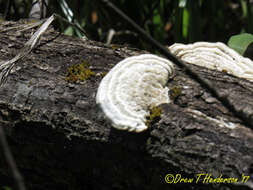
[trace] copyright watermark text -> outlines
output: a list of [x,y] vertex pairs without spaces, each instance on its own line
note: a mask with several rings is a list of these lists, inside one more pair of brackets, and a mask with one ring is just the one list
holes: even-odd
[[189,178],[184,177],[180,174],[167,174],[165,177],[165,182],[170,184],[172,183],[176,184],[177,183],[201,183],[205,184],[214,183],[245,183],[250,180],[250,176],[244,176],[246,175],[242,174],[241,178],[231,177],[223,177],[222,173],[219,177],[215,177],[208,173],[198,173],[200,174],[196,174],[196,176],[192,178],[187,177]]

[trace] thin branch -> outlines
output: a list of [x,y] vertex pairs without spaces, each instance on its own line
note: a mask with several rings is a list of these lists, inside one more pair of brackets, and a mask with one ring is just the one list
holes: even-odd
[[15,162],[6,139],[3,127],[0,124],[0,136],[1,146],[8,165],[12,173],[14,179],[16,183],[18,190],[26,190],[23,178],[18,169]]
[[228,94],[221,94],[219,90],[215,89],[215,85],[200,76],[195,72],[188,67],[183,61],[179,59],[168,51],[168,49],[153,38],[124,13],[108,0],[100,0],[101,2],[105,4],[111,9],[115,12],[124,20],[128,23],[140,34],[142,34],[140,36],[144,38],[155,47],[156,47],[159,52],[165,56],[171,61],[181,68],[185,70],[186,74],[199,83],[202,87],[206,89],[215,97],[227,108],[247,126],[248,126],[253,129],[253,113],[247,113],[246,114],[244,110],[237,110],[236,108],[231,101],[227,98]]
[[85,29],[82,29],[80,25],[77,23],[68,21],[68,20],[57,14],[54,14],[55,17],[63,21],[64,22],[65,22],[70,25],[75,27],[82,32],[84,36],[82,37],[85,39],[89,39],[87,37],[87,33],[83,30]]

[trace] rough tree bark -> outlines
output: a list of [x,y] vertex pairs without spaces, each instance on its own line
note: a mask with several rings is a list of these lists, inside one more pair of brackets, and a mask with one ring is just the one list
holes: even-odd
[[[83,40],[62,35],[50,28],[41,38],[39,46],[17,64],[7,81],[6,85],[0,89],[0,124],[4,126],[8,141],[27,186],[30,190],[61,189],[77,190],[86,189],[195,189],[252,189],[253,175],[253,131],[248,128],[218,101],[197,83],[186,75],[183,70],[176,68],[176,75],[167,85],[172,89],[176,89],[177,93],[173,95],[173,103],[166,105],[162,105],[162,115],[160,119],[152,123],[151,127],[145,133],[135,134],[116,130],[104,119],[103,115],[96,105],[95,100],[96,91],[103,75],[99,74],[110,70],[116,63],[124,58],[145,52],[117,46],[107,46],[101,43]],[[238,108],[244,108],[253,113],[253,83],[228,75],[223,72],[217,72],[195,66],[190,66],[200,75],[212,81],[221,92],[229,92],[229,98],[235,103]],[[30,37],[32,31],[19,32],[15,29],[3,32],[6,28],[19,25],[22,23],[8,22],[1,22],[0,27],[0,60],[6,60],[15,56],[17,52]],[[84,82],[74,84],[66,81],[66,74],[69,67],[74,64],[78,64],[84,61],[88,62],[95,75]],[[13,186],[13,180],[5,160],[1,151],[0,156],[0,186]],[[198,174],[206,174],[212,177],[237,178],[239,183],[208,183],[202,175],[197,182]],[[164,179],[167,174],[180,174],[182,178],[194,179],[190,182],[166,183]],[[236,123],[236,127],[232,129],[224,126],[230,122]],[[247,183],[242,183],[243,176],[250,176]],[[218,122],[223,119],[224,125]]]

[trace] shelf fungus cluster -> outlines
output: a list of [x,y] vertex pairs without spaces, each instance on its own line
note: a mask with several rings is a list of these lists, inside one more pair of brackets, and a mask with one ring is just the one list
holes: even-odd
[[111,122],[114,127],[118,129],[139,132],[147,129],[146,122],[146,118],[149,114],[149,111],[152,107],[157,106],[163,103],[169,103],[170,101],[166,84],[168,80],[173,74],[173,65],[170,61],[155,55],[147,54],[127,58],[117,64],[102,80],[99,86],[96,98],[96,102],[101,108],[106,116]]
[[[102,80],[99,86],[96,98],[96,102],[101,108],[105,115],[111,122],[114,127],[118,129],[139,132],[146,130],[148,127],[146,124],[146,119],[149,115],[151,109],[163,103],[170,103],[170,99],[168,93],[169,89],[165,86],[169,78],[173,76],[174,70],[173,64],[169,60],[150,54],[142,54],[144,55],[135,56],[127,58],[117,64]],[[175,55],[188,63],[219,71],[224,71],[235,76],[253,81],[253,63],[250,59],[242,57],[242,56],[222,43],[197,42],[197,43],[186,45],[177,43],[169,47],[169,50]]]
[[235,51],[224,44],[219,42],[215,43],[203,42],[197,42],[193,44],[187,44],[187,45],[176,43],[169,47],[170,52],[180,58],[184,61],[188,63],[204,67],[215,70],[222,71],[240,78],[242,78],[253,81],[253,62],[249,59],[242,56]]

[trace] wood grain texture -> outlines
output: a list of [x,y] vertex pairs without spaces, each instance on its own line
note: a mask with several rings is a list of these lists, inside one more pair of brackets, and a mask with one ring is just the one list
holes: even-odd
[[[248,184],[216,184],[190,183],[166,184],[164,178],[166,174],[180,174],[184,177],[193,178],[199,173],[206,173],[211,174],[215,177],[223,176],[241,178],[242,174],[249,175],[252,183],[253,173],[253,131],[245,126],[204,89],[194,81],[185,75],[184,71],[176,68],[176,76],[167,84],[170,89],[181,89],[180,93],[172,95],[173,103],[161,105],[163,112],[160,120],[152,123],[150,129],[143,133],[134,134],[113,129],[96,105],[95,99],[98,86],[102,78],[102,72],[107,72],[118,62],[127,57],[144,52],[124,47],[106,46],[100,42],[86,41],[62,35],[50,29],[41,39],[39,46],[26,58],[19,62],[7,81],[6,85],[0,89],[0,121],[7,134],[7,138],[22,174],[29,189],[73,189],[77,190],[86,189],[218,189],[224,187],[231,189],[251,189]],[[228,75],[224,72],[213,71],[196,66],[189,66],[202,76],[212,81],[221,92],[229,92],[229,97],[235,104],[237,108],[247,110],[249,114],[253,114],[253,83]],[[0,27],[0,60],[11,59],[30,37],[31,31],[21,33],[14,29],[7,32],[1,32],[4,28],[21,25],[21,22],[1,22]],[[67,69],[74,64],[78,64],[86,60],[96,75],[84,82],[74,84],[65,81]],[[1,151],[0,156],[0,185],[12,185],[11,177]],[[237,124],[234,129],[220,126],[206,118],[212,118]],[[192,110],[202,112],[206,117],[193,114]]]

